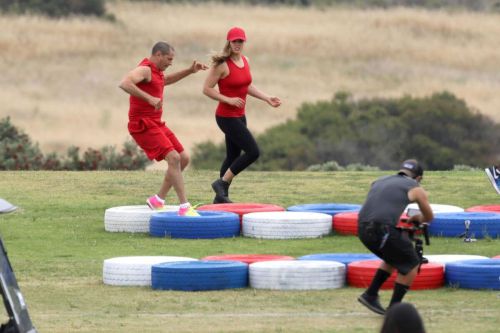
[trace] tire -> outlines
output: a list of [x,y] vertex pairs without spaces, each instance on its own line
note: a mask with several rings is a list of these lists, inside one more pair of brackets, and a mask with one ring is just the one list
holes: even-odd
[[[455,213],[464,212],[464,208],[456,206],[451,205],[439,204],[430,204],[432,210],[434,214],[439,213]],[[420,214],[420,211],[417,203],[414,203],[410,204],[406,207],[405,212],[410,216]]]
[[185,257],[159,256],[137,256],[133,257],[117,257],[104,260],[103,267],[103,283],[107,285],[124,286],[151,286],[151,269],[152,265],[165,262],[186,261],[197,261],[197,259]]
[[467,289],[487,289],[500,290],[500,260],[492,259],[479,259],[477,260],[472,260],[460,261],[446,264],[446,279],[450,286]]
[[339,213],[343,212],[352,211],[358,211],[361,209],[361,205],[357,204],[339,203],[314,203],[312,204],[308,204],[296,205],[288,207],[286,211],[305,212],[314,212],[328,214],[334,216]]
[[[144,233],[149,233],[149,221],[152,214],[156,212],[152,210],[146,205],[136,205],[134,206],[123,206],[106,209],[104,217],[105,230],[109,232],[121,232]],[[177,211],[179,207],[177,206],[165,206],[167,211]]]
[[[382,260],[369,260],[367,261],[356,261],[348,264],[347,275],[347,281],[350,286],[362,288],[367,288],[370,284]],[[436,263],[430,263],[421,265],[421,270],[415,279],[410,289],[413,290],[434,289],[442,287],[444,284],[444,265]],[[381,289],[393,289],[397,273],[395,269],[393,273],[389,278],[382,286]]]
[[264,212],[283,211],[286,209],[280,206],[271,204],[249,203],[226,203],[224,204],[211,204],[198,207],[197,210],[219,211],[223,211],[235,213],[239,215],[241,224],[242,218],[244,214],[255,212]]
[[203,260],[211,260],[234,261],[238,261],[243,262],[247,264],[251,264],[257,262],[267,261],[288,260],[295,260],[295,258],[290,256],[277,255],[257,254],[235,254],[231,255],[209,256],[200,259]]
[[191,239],[202,239],[225,238],[240,236],[240,222],[237,214],[227,212],[203,211],[199,211],[200,216],[178,216],[176,212],[161,212],[153,214],[150,219],[150,235],[157,237],[184,238]]
[[248,265],[244,263],[236,261],[197,261],[195,262],[183,262],[165,263],[152,266],[152,288],[158,290],[204,291],[207,290],[218,290],[240,288],[244,288],[248,286]]
[[470,260],[485,259],[489,259],[489,258],[485,256],[475,255],[469,255],[449,254],[444,254],[440,255],[425,255],[423,256],[429,260],[429,262],[436,263],[447,265],[445,264],[450,263],[458,261]]
[[470,212],[493,212],[500,213],[500,205],[477,205],[479,206],[475,206],[467,208],[465,211]]
[[300,261],[296,260],[294,261],[270,261],[254,263],[249,266],[249,271],[250,287],[257,289],[288,290],[317,290],[342,288],[345,284],[345,265],[339,262],[329,261],[312,261],[304,260]]
[[296,259],[299,260],[314,260],[333,261],[340,262],[346,265],[350,263],[355,261],[370,260],[375,260],[379,258],[375,255],[370,253],[323,253],[319,254],[314,254],[302,256]]
[[335,233],[343,235],[358,235],[358,218],[359,212],[342,212],[344,213],[339,213],[333,216],[333,229]]
[[243,236],[250,237],[268,239],[286,239],[309,238],[317,238],[331,233],[332,227],[332,217],[326,214],[309,212],[273,212],[251,213],[243,215]]
[[465,231],[465,222],[466,220],[470,221],[469,234],[471,237],[480,238],[488,237],[496,238],[500,236],[500,214],[488,212],[464,212],[460,213],[440,213],[436,214],[429,227],[429,233],[434,236],[453,237],[460,237]]
[[348,265],[352,262],[356,261],[369,260],[375,260],[380,259],[376,255],[369,253],[325,253],[323,254],[316,254],[308,255],[297,258],[299,260],[317,260],[334,261],[343,263],[346,267],[346,277],[348,272]]

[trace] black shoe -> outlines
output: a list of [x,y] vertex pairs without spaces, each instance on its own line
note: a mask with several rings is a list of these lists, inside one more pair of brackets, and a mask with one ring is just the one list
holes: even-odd
[[216,194],[216,198],[214,199],[214,203],[216,200],[221,201],[217,203],[232,203],[228,196],[228,190],[230,185],[231,184],[219,178],[211,184],[212,188]]
[[213,202],[213,204],[228,203],[232,203],[232,202],[229,198],[225,197],[221,197],[217,195],[215,195]]
[[358,297],[358,301],[372,311],[378,314],[383,315],[384,315],[386,311],[381,305],[379,301],[379,297],[378,296],[376,297],[370,296],[365,293],[364,293]]

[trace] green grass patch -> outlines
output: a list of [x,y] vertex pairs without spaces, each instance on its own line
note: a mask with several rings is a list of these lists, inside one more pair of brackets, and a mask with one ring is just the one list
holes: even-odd
[[[315,253],[350,252],[367,252],[356,237],[334,235],[318,239],[296,240],[261,240],[242,237],[208,240],[160,239],[145,234],[109,233],[104,231],[104,210],[111,207],[143,204],[146,197],[157,191],[163,172],[1,172],[0,197],[20,207],[17,212],[0,216],[0,232],[34,323],[40,332],[329,332],[375,332],[383,319],[370,313],[355,301],[361,289],[350,288],[322,291],[271,291],[250,289],[206,292],[155,291],[145,287],[111,287],[102,284],[102,267],[104,259],[120,256],[147,255],[163,255],[196,257],[233,253],[265,253],[298,256]],[[377,177],[391,172],[246,172],[238,176],[231,188],[231,198],[238,202],[272,203],[286,207],[297,204],[327,202],[362,203],[372,181]],[[473,291],[447,287],[438,290],[409,292],[406,300],[416,304],[423,316],[429,332],[497,332],[500,309],[500,293],[496,291]],[[481,204],[499,204],[499,198],[481,171],[426,172],[423,186],[428,190],[431,203],[456,205],[464,208]],[[471,243],[449,238],[432,238],[430,247],[425,248],[426,254],[471,254],[492,256],[500,254],[500,240],[486,239]],[[209,184],[217,177],[217,172],[192,170],[184,174],[189,198],[192,203],[210,203],[214,197]],[[391,291],[382,291],[383,304],[389,301]],[[167,199],[172,204],[177,204],[172,192]]]

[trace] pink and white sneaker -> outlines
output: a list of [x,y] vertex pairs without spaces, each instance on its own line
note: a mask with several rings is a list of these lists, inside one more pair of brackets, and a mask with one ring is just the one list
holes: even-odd
[[159,195],[153,195],[146,200],[147,205],[153,210],[163,210],[164,208],[164,200],[163,200],[157,196]]
[[180,205],[178,213],[179,216],[200,216],[200,214],[189,204],[188,203],[185,207],[182,205]]

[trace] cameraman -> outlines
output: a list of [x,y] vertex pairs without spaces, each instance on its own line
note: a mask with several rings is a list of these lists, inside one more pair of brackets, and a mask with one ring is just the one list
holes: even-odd
[[371,184],[371,188],[359,213],[358,226],[358,235],[363,244],[372,252],[383,260],[369,287],[357,300],[377,314],[385,314],[385,309],[380,305],[378,291],[383,284],[390,276],[395,267],[398,272],[397,277],[389,307],[401,301],[415,279],[420,262],[412,243],[407,234],[396,228],[402,214],[409,203],[414,202],[418,204],[421,214],[410,217],[407,223],[422,223],[432,221],[433,213],[428,201],[427,194],[419,184],[423,177],[423,168],[416,160],[412,159],[403,162],[398,173],[394,175],[381,177]]

